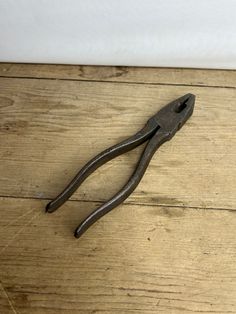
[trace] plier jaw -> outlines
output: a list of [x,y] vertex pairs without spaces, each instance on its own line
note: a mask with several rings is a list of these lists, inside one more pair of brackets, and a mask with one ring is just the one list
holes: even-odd
[[171,102],[162,108],[158,113],[153,116],[150,120],[154,120],[159,127],[161,132],[166,134],[169,141],[175,134],[185,123],[189,119],[193,112],[194,108],[195,99],[195,95],[189,93]]

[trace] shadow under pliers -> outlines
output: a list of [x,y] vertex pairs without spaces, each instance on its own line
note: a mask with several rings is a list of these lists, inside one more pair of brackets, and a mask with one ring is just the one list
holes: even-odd
[[163,107],[160,111],[148,120],[145,126],[141,130],[131,137],[103,151],[88,162],[78,173],[65,189],[53,200],[46,206],[46,212],[52,213],[68,200],[69,198],[90,174],[94,172],[96,169],[112,159],[131,150],[147,141],[148,142],[131,177],[121,190],[106,202],[92,212],[87,218],[82,221],[76,229],[74,235],[78,238],[94,223],[100,218],[124,201],[135,189],[141,180],[155,151],[165,142],[171,139],[175,134],[185,123],[193,113],[195,98],[194,94],[186,94]]

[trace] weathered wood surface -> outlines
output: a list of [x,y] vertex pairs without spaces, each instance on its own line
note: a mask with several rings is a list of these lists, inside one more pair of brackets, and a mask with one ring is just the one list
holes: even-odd
[[[15,79],[0,78],[1,89],[0,154],[2,161],[0,165],[0,195],[39,198],[52,198],[65,187],[82,165],[89,159],[102,150],[133,134],[144,125],[147,119],[168,102],[188,92],[196,94],[197,99],[193,116],[171,141],[162,146],[153,158],[146,174],[138,188],[126,202],[140,204],[211,208],[223,208],[236,209],[236,162],[236,108],[235,104],[236,90],[231,89],[142,85],[136,84],[80,82]],[[95,172],[72,197],[76,200],[102,201],[106,199],[123,185],[135,166],[142,149],[142,147],[112,161]]]
[[[236,313],[236,239],[235,235],[236,219],[236,71],[224,71],[173,69],[149,69],[141,68],[0,64],[0,266],[0,314],[52,314],[56,313],[107,314],[161,313],[166,314],[198,313],[211,314]],[[165,104],[187,92],[196,93],[197,99],[194,114],[183,128],[170,142],[163,145],[155,155],[141,183],[133,195],[123,204],[104,217],[87,231],[79,240],[74,239],[73,231],[80,221],[97,206],[120,188],[132,172],[141,153],[142,147],[119,157],[95,172],[63,207],[54,214],[44,214],[44,208],[47,200],[54,197],[65,185],[85,162],[103,149],[131,135],[143,126],[147,119]]]
[[[72,233],[77,223],[97,205],[89,202],[69,201],[64,209],[50,215],[43,212],[45,201],[35,200],[1,198],[0,245],[0,273],[2,284],[14,309],[13,313],[25,314],[46,313],[172,313],[176,314],[193,313],[212,313],[217,314],[236,313],[236,239],[235,235],[236,221],[235,213],[227,210],[213,210],[173,208],[155,206],[123,205],[114,210],[88,230],[80,240],[73,239]],[[8,313],[9,305],[1,293],[0,309],[1,313]]]
[[39,78],[43,78],[75,80],[107,81],[120,82],[130,82],[150,84],[190,85],[224,87],[236,87],[236,71],[222,70],[190,69],[160,68],[128,67],[86,66],[79,66],[35,64],[22,64],[0,63],[0,77],[16,77]]

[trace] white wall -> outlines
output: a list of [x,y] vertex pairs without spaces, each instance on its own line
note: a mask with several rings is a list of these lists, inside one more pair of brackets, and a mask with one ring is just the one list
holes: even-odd
[[26,62],[92,64],[113,65],[170,66],[216,68],[236,68],[236,0],[0,0],[0,61]]

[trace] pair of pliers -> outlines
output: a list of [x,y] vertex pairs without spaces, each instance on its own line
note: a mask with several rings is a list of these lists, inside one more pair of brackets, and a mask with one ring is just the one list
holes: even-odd
[[131,150],[147,141],[148,142],[131,177],[121,190],[106,202],[92,212],[87,218],[82,221],[76,229],[74,234],[77,239],[94,223],[104,215],[124,201],[135,189],[141,180],[146,170],[153,155],[160,146],[165,142],[171,139],[175,134],[185,123],[193,113],[195,98],[194,94],[186,94],[163,107],[160,111],[148,120],[146,124],[141,130],[131,137],[105,150],[96,156],[87,163],[83,167],[65,189],[53,200],[46,206],[46,212],[52,213],[68,200],[69,198],[90,174],[94,172],[96,169],[112,159]]

